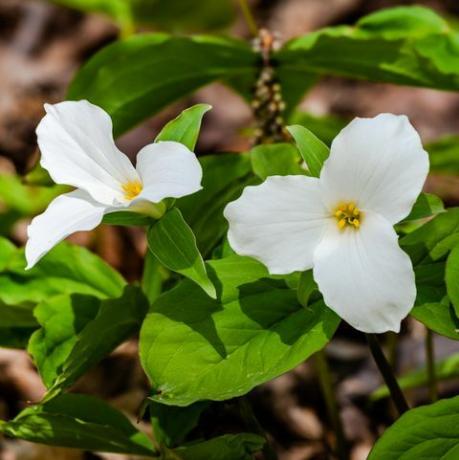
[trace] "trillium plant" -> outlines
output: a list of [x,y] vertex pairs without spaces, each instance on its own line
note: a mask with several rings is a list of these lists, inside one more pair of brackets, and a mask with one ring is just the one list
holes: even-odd
[[[35,133],[41,159],[17,185],[33,204],[18,217],[27,220],[27,238],[22,243],[8,231],[0,238],[0,346],[26,349],[46,388],[43,398],[22,407],[7,420],[0,420],[0,432],[7,438],[97,452],[109,452],[165,460],[271,460],[284,458],[276,427],[258,413],[253,399],[268,383],[301,365],[312,370],[324,410],[319,416],[335,435],[324,437],[329,459],[351,459],[352,443],[342,422],[341,402],[335,396],[339,373],[329,367],[331,344],[349,336],[361,341],[379,379],[365,399],[365,411],[384,406],[388,430],[373,429],[378,439],[367,455],[370,460],[459,459],[459,396],[442,391],[439,380],[457,377],[457,355],[436,363],[433,337],[459,341],[459,209],[445,206],[437,195],[425,192],[429,166],[435,175],[459,170],[455,137],[426,144],[406,115],[385,113],[350,119],[314,116],[295,109],[303,96],[323,74],[452,91],[459,90],[459,56],[457,27],[431,10],[418,6],[382,9],[360,19],[354,26],[328,27],[281,44],[272,31],[259,30],[245,0],[239,3],[253,37],[251,42],[222,36],[144,32],[160,21],[145,2],[73,2],[61,0],[60,4],[108,14],[120,28],[122,37],[99,51],[75,73],[66,100],[47,104]],[[212,108],[206,102],[190,106],[164,125],[133,158],[120,151],[113,139],[212,81],[221,81],[245,99],[253,109],[253,124],[247,131],[246,152],[204,154],[196,147],[205,114]],[[78,393],[78,381],[127,340],[136,347],[146,386],[136,414],[125,414],[101,398]],[[105,227],[130,227],[144,256],[141,277],[128,280],[96,252],[66,239],[77,232],[89,232],[89,242],[103,240]],[[406,330],[415,323],[425,337],[425,366],[401,375],[384,346],[396,351]],[[206,29],[203,7],[218,28],[231,18],[226,2],[197,2],[192,30]],[[161,3],[163,27],[190,28],[169,12],[175,1]],[[406,399],[406,389],[425,386],[429,391],[429,400]],[[217,413],[220,420],[238,419],[238,430],[205,422]]]

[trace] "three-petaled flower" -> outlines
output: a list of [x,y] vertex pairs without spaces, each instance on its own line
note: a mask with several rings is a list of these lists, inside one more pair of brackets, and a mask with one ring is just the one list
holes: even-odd
[[41,154],[41,164],[56,183],[73,186],[77,189],[54,199],[44,213],[34,218],[28,228],[28,240],[26,246],[27,268],[31,267],[56,244],[74,232],[92,229],[99,225],[105,214],[125,209],[147,211],[150,203],[159,203],[166,198],[177,198],[191,194],[201,189],[202,169],[194,153],[181,143],[168,141],[149,144],[141,149],[137,156],[137,163],[135,169],[126,155],[117,148],[113,140],[111,119],[103,109],[86,101],[68,101],[53,105],[45,105],[46,113],[37,128],[37,136]]
[[228,236],[230,244],[238,254],[252,256],[267,266],[271,274],[284,274],[311,269],[326,304],[355,328],[367,332],[399,331],[401,321],[413,306],[416,295],[415,277],[410,259],[398,244],[398,237],[392,226],[408,215],[425,182],[429,166],[427,153],[423,149],[419,136],[406,117],[389,114],[382,114],[370,119],[356,119],[341,131],[332,144],[329,158],[325,161],[319,178],[303,176],[271,176],[262,185],[246,187],[241,197],[226,207],[225,216],[230,224]]

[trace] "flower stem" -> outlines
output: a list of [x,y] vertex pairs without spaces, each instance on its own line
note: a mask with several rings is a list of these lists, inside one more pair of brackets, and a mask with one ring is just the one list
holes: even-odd
[[258,36],[259,31],[256,22],[248,4],[247,0],[239,0],[239,4],[245,20],[249,29],[250,33],[255,37]]
[[315,364],[322,392],[327,408],[328,415],[332,424],[336,437],[337,450],[338,458],[341,460],[348,460],[348,451],[343,429],[342,423],[333,387],[332,377],[326,356],[324,350],[321,350],[315,354]]
[[435,369],[434,346],[433,339],[433,335],[432,331],[428,328],[426,328],[425,346],[427,366],[427,371],[429,392],[430,398],[433,403],[438,399],[437,382]]
[[366,336],[371,352],[389,390],[395,405],[400,415],[409,410],[408,404],[401,390],[393,372],[393,370],[387,360],[375,335],[367,333]]

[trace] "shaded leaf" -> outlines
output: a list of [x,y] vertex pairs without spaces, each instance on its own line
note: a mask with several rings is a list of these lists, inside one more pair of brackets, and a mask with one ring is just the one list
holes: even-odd
[[140,344],[142,364],[156,391],[155,401],[173,405],[187,405],[199,400],[224,400],[247,393],[252,388],[289,370],[323,347],[331,339],[340,319],[320,301],[306,310],[298,303],[296,292],[288,288],[283,280],[270,278],[265,268],[253,260],[232,255],[226,259],[210,261],[209,265],[215,272],[215,283],[219,292],[218,300],[211,299],[192,283],[186,280],[158,298],[142,326]]
[[216,298],[216,293],[215,288],[207,274],[206,267],[199,251],[196,245],[196,239],[191,229],[185,221],[179,209],[175,208],[168,212],[156,223],[149,228],[147,236],[149,249],[162,264],[171,270],[179,273],[187,277],[195,282],[210,296]]
[[137,35],[109,45],[90,59],[77,74],[69,89],[68,99],[87,99],[105,109],[113,119],[115,135],[119,135],[157,112],[169,104],[187,95],[202,86],[217,80],[232,83],[236,78],[239,90],[248,95],[255,80],[257,56],[245,42],[219,37],[202,36],[188,37],[177,37],[157,33]]
[[125,453],[148,456],[154,456],[155,452],[147,436],[136,430],[125,416],[102,401],[93,397],[74,394],[63,394],[50,401],[23,410],[15,419],[0,426],[0,431],[9,437],[16,438],[38,443],[94,451]]

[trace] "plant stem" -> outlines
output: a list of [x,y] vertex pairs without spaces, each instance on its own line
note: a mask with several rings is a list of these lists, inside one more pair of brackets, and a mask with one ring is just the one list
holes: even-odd
[[343,429],[341,418],[339,412],[338,405],[336,400],[333,386],[332,377],[326,356],[324,350],[321,350],[315,354],[315,362],[321,388],[322,392],[327,408],[328,415],[332,424],[336,437],[337,451],[339,460],[348,460],[348,451]]
[[382,350],[377,337],[373,334],[366,333],[366,336],[372,355],[379,369],[390,392],[391,396],[400,415],[409,410],[408,404],[401,390],[393,372],[393,370],[389,364]]
[[435,368],[434,347],[433,339],[433,335],[432,331],[428,328],[426,328],[425,346],[427,366],[427,370],[429,391],[430,398],[433,403],[438,399],[437,384]]
[[247,0],[239,0],[239,4],[245,20],[249,29],[250,33],[255,37],[258,36],[259,31],[256,22],[249,6]]
[[261,436],[261,437],[265,438],[266,442],[263,448],[263,452],[265,460],[278,460],[277,454],[270,442],[269,438],[260,424],[254,413],[251,405],[246,396],[239,399],[239,410],[242,417],[246,425],[246,429]]

